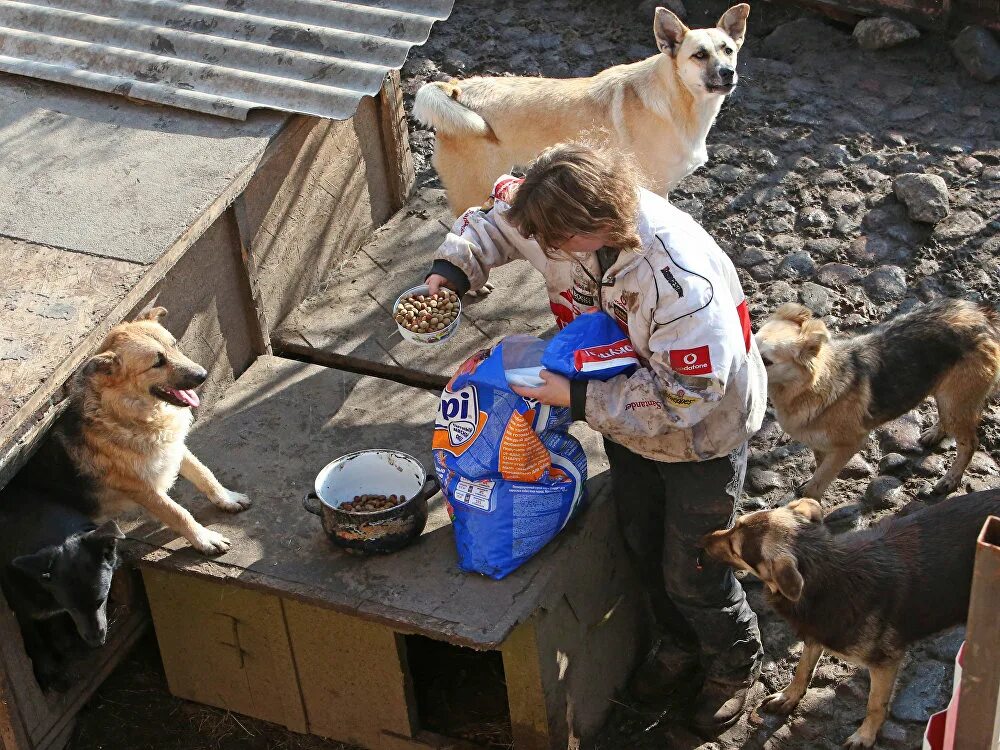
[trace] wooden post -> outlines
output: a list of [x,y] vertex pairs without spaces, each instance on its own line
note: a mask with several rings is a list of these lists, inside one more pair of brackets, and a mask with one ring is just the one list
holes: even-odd
[[379,120],[386,165],[387,178],[393,203],[392,210],[397,211],[406,203],[415,181],[415,171],[409,143],[407,122],[403,104],[403,100],[399,70],[393,70],[387,76],[378,97]]
[[1000,744],[1000,661],[996,648],[1000,640],[1000,620],[996,608],[1000,600],[1000,518],[991,516],[986,522],[978,539],[973,577],[955,740],[955,748],[997,748]]

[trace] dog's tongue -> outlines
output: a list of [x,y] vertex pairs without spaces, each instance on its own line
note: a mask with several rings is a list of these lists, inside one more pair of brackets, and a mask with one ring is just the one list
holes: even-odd
[[186,404],[191,407],[198,407],[200,403],[200,399],[194,390],[188,389],[189,390],[168,389],[170,393]]

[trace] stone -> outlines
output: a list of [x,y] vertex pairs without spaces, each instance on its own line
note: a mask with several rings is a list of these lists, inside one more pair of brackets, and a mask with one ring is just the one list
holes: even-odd
[[828,214],[819,208],[808,208],[801,211],[798,218],[801,225],[805,227],[820,228],[828,227],[832,222]]
[[947,184],[941,176],[929,174],[906,173],[896,177],[893,184],[896,197],[906,205],[909,215],[912,220],[935,224],[949,215],[950,209]]
[[783,258],[778,267],[776,274],[779,278],[794,279],[807,279],[812,277],[815,273],[816,265],[809,254],[804,251],[797,251],[790,254]]
[[899,503],[902,499],[901,483],[898,478],[891,476],[878,476],[869,483],[864,495],[864,503],[868,506],[875,509],[883,509],[891,507]]
[[770,261],[773,262],[774,258],[773,254],[759,247],[751,247],[744,248],[742,253],[737,258],[735,262],[736,265],[743,268],[750,268],[759,264]]
[[973,456],[968,467],[968,471],[979,474],[984,474],[994,476],[1000,473],[1000,469],[995,460],[986,453],[982,451],[977,451]]
[[818,175],[815,179],[816,184],[823,186],[829,186],[843,183],[846,179],[843,174],[835,170],[826,170]]
[[780,161],[774,153],[766,149],[760,149],[754,153],[754,162],[765,169],[774,169],[779,165]]
[[828,50],[833,46],[838,45],[845,37],[832,26],[818,19],[812,18],[799,18],[778,26],[759,44],[759,54],[764,57],[780,60],[796,60],[800,53],[807,51]]
[[921,457],[914,463],[914,471],[921,476],[933,477],[943,475],[946,470],[947,462],[943,456],[932,453]]
[[1000,45],[990,31],[982,27],[968,26],[957,36],[952,45],[952,52],[969,74],[980,81],[991,82],[1000,77]]
[[894,750],[911,750],[915,746],[916,738],[911,738],[905,727],[893,721],[890,720],[883,723],[879,732],[879,746]]
[[927,642],[927,646],[928,650],[933,657],[944,662],[949,663],[953,662],[966,636],[966,627],[963,625],[948,630],[941,634],[931,639]]
[[862,284],[870,299],[877,303],[882,303],[898,301],[904,297],[907,289],[906,277],[902,269],[893,265],[884,265],[878,267],[862,280]]
[[919,440],[921,432],[921,426],[912,415],[905,415],[878,428],[877,434],[880,446],[884,452],[909,453],[916,453],[923,450]]
[[801,156],[794,160],[793,165],[796,170],[803,171],[807,171],[818,168],[819,163],[807,156]]
[[688,199],[680,199],[672,200],[673,205],[691,216],[697,221],[702,220],[703,211],[704,207],[702,202],[696,198],[690,198]]
[[956,162],[956,166],[963,172],[974,175],[979,175],[983,170],[984,164],[974,157],[966,155],[960,158]]
[[825,258],[832,258],[836,257],[838,251],[843,244],[842,241],[832,238],[820,238],[818,239],[810,239],[805,242],[805,249],[810,252],[817,254]]
[[962,210],[952,214],[936,225],[932,236],[937,239],[959,239],[976,234],[986,227],[986,221],[976,212],[969,210]]
[[755,232],[747,232],[742,235],[741,240],[745,246],[762,247],[765,243],[764,237],[759,233]]
[[846,264],[836,262],[823,265],[817,270],[817,278],[819,282],[826,286],[833,287],[842,287],[854,282],[861,278],[862,275],[860,271],[854,267]]
[[838,190],[830,192],[827,196],[827,201],[831,208],[837,211],[853,211],[860,206],[862,200],[861,196],[856,193]]
[[851,479],[862,479],[870,477],[875,474],[875,470],[863,457],[859,452],[851,458],[841,471],[839,476]]
[[776,250],[783,253],[793,252],[797,250],[801,247],[801,242],[797,236],[793,234],[789,234],[785,233],[776,235],[771,238],[771,246]]
[[931,714],[943,709],[947,704],[951,693],[953,669],[941,662],[933,661],[918,662],[913,675],[908,679],[901,679],[890,712],[892,717],[898,721],[925,723]]
[[800,285],[799,294],[801,303],[810,309],[816,316],[821,317],[827,315],[832,310],[832,302],[829,291],[823,287],[812,282],[805,282]]
[[790,284],[785,281],[774,281],[767,286],[765,293],[767,303],[772,309],[777,307],[786,302],[791,302],[797,300],[797,294]]
[[744,170],[729,164],[719,164],[709,170],[708,174],[721,182],[728,184],[737,182],[744,174]]
[[747,473],[747,480],[749,488],[757,494],[763,494],[773,490],[782,489],[786,486],[782,475],[775,471],[764,469],[760,467],[752,467]]
[[882,457],[879,463],[878,470],[880,474],[895,474],[904,470],[908,464],[908,459],[900,453],[890,452]]
[[851,154],[847,148],[841,144],[831,144],[824,149],[824,161],[826,165],[830,167],[837,166],[846,166],[852,159]]
[[916,27],[904,20],[886,17],[862,19],[854,28],[853,37],[860,47],[867,50],[879,50],[889,48],[917,38],[921,35]]

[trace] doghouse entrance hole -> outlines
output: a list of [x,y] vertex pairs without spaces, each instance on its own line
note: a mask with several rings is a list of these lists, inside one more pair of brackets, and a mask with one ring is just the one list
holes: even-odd
[[497,651],[482,652],[414,635],[406,637],[407,658],[421,728],[447,737],[464,740],[484,748],[509,750],[513,743],[506,684],[501,653]]

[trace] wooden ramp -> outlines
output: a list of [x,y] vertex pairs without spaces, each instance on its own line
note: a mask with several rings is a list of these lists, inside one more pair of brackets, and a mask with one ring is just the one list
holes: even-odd
[[540,335],[556,331],[542,276],[526,262],[515,262],[492,271],[490,279],[495,288],[491,294],[476,298],[465,296],[461,326],[449,340],[437,345],[419,345],[403,340],[391,315],[392,306],[400,293],[423,282],[431,266],[433,255],[453,223],[442,190],[422,189],[358,253],[324,280],[320,292],[305,300],[272,334],[272,343],[276,352],[318,363],[440,387],[463,361],[477,350],[491,346],[508,334],[520,333]]
[[317,519],[301,507],[316,474],[327,462],[354,450],[377,447],[401,450],[418,457],[430,469],[431,428],[437,403],[435,394],[398,383],[264,355],[238,381],[206,421],[198,424],[189,444],[228,486],[249,492],[255,504],[243,514],[229,515],[215,510],[182,481],[174,493],[203,522],[233,540],[232,550],[212,560],[196,553],[172,533],[142,518],[125,532],[142,554],[141,564],[170,688],[179,696],[278,721],[296,729],[371,748],[445,747],[449,743],[427,731],[419,705],[420,675],[411,673],[406,656],[416,637],[501,655],[513,742],[516,749],[566,748],[568,703],[573,703],[578,736],[597,731],[615,691],[623,685],[637,653],[639,596],[625,559],[609,498],[605,458],[597,434],[579,427],[590,461],[590,507],[534,559],[500,582],[458,570],[453,537],[440,494],[432,499],[428,528],[414,544],[392,555],[360,559],[337,550],[326,538]]

